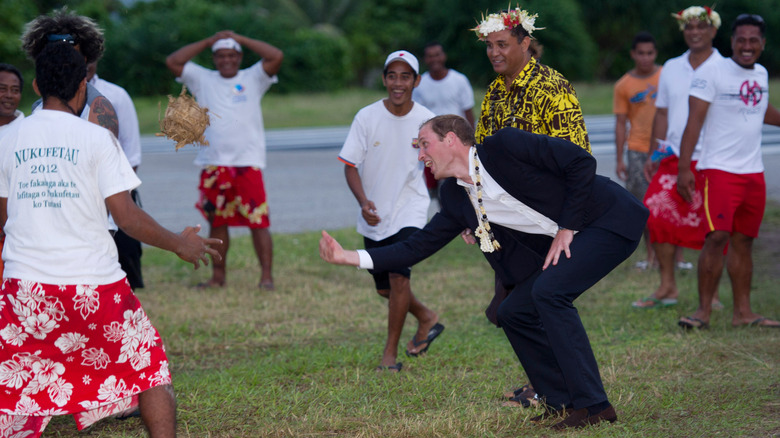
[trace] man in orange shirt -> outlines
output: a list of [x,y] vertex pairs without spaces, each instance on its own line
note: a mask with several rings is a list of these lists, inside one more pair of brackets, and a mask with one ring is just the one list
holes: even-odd
[[[655,63],[657,52],[655,41],[652,35],[646,32],[640,32],[634,37],[630,54],[636,66],[620,78],[614,88],[613,112],[616,116],[615,131],[616,153],[616,174],[625,183],[627,190],[640,200],[644,198],[648,185],[643,173],[643,166],[650,152],[652,125],[655,112],[655,102],[661,70],[660,66]],[[645,242],[647,253],[647,260],[636,263],[638,268],[645,269],[653,265],[655,257],[652,245],[648,243],[647,229],[645,231]],[[629,150],[624,154],[626,143]],[[623,158],[627,155],[627,164]],[[625,125],[630,122],[630,129]]]

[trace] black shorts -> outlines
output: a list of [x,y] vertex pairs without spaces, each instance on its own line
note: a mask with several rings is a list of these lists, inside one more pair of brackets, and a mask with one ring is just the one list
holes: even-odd
[[[371,239],[364,237],[364,245],[365,249],[377,248],[391,245],[405,240],[410,236],[419,230],[419,228],[413,227],[405,227],[395,234],[380,241],[375,241]],[[409,267],[387,271],[367,270],[372,274],[377,290],[390,290],[389,273],[395,273],[401,275],[407,278],[411,278],[411,266]]]

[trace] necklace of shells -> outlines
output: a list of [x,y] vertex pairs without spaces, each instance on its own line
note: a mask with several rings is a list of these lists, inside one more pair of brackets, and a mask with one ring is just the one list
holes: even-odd
[[[475,172],[475,176],[476,196],[478,208],[477,214],[479,225],[475,231],[475,236],[479,237],[481,251],[490,253],[502,249],[499,243],[495,238],[494,234],[491,228],[483,203],[481,178],[479,173],[480,167],[480,163],[478,157],[476,148],[474,148],[473,161]],[[471,198],[471,193],[467,191]]]

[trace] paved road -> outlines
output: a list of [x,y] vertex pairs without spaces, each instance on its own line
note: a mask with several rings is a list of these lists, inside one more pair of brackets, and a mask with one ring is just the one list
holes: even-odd
[[[336,158],[349,127],[328,128],[307,128],[292,130],[273,130],[268,132],[268,165],[264,176],[271,210],[272,232],[287,233],[325,229],[336,229],[355,226],[358,207],[345,182],[342,165]],[[197,198],[198,168],[192,164],[196,151],[193,146],[187,146],[175,153],[173,143],[163,138],[143,137],[143,163],[139,169],[139,175],[143,183],[140,190],[145,209],[165,227],[177,231],[188,225],[207,224],[193,206]],[[594,154],[598,161],[598,173],[614,179],[614,141],[613,132],[614,120],[612,116],[586,117]],[[764,132],[764,157],[769,197],[780,202],[780,128],[768,127]],[[236,235],[246,233],[243,228],[230,231]]]

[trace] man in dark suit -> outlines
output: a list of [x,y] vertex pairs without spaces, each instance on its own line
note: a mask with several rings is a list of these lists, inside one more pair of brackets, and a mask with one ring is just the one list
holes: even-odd
[[509,128],[503,129],[474,147],[473,128],[459,116],[448,115],[435,117],[423,125],[418,135],[419,157],[438,179],[448,178],[441,187],[441,209],[424,228],[405,241],[386,247],[368,250],[346,251],[324,231],[320,246],[321,257],[329,263],[378,268],[414,264],[435,253],[467,227],[475,230],[486,258],[504,284],[517,286],[498,308],[498,319],[534,387],[545,402],[548,410],[532,420],[537,421],[560,415],[563,419],[551,426],[556,429],[576,428],[605,421],[614,422],[617,417],[607,398],[589,342],[573,301],[633,253],[642,235],[649,212],[638,200],[608,178],[596,175],[596,161],[590,154],[568,141]]

